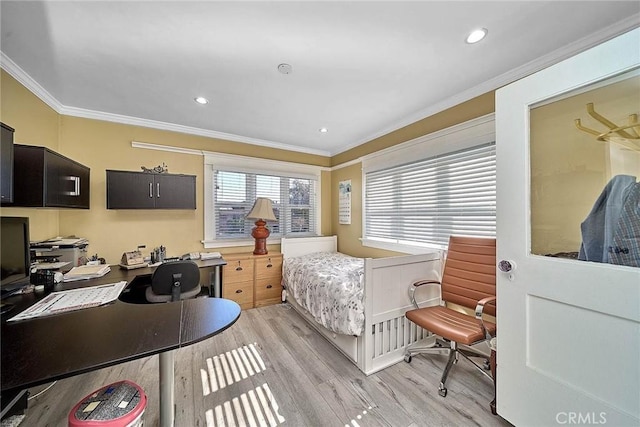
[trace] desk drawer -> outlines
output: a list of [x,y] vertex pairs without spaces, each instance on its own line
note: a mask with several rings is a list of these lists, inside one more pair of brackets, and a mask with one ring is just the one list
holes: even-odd
[[236,302],[240,305],[242,309],[248,309],[253,308],[253,283],[252,281],[236,283],[229,283],[225,281],[223,284],[223,298],[230,299]]
[[281,302],[281,292],[282,294],[281,278],[279,274],[276,278],[271,278],[257,279],[255,290],[255,303],[256,307],[273,304]]
[[253,280],[254,272],[254,267],[253,260],[249,258],[244,259],[235,259],[227,260],[228,264],[223,267],[223,284],[249,281]]
[[270,277],[281,276],[282,268],[282,256],[280,255],[270,256],[269,255],[265,256],[256,258],[255,266],[256,270],[256,278]]

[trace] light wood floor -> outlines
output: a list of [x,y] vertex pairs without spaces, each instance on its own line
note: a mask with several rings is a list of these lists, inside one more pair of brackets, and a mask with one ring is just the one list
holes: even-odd
[[[283,304],[244,311],[237,323],[220,335],[177,351],[175,376],[176,426],[389,426],[511,426],[508,422],[490,412],[489,403],[493,397],[493,385],[463,359],[452,369],[447,385],[449,392],[446,398],[438,396],[437,387],[447,356],[415,356],[410,364],[402,362],[367,377],[314,330],[288,305]],[[144,416],[145,426],[158,426],[158,355],[81,375],[60,381],[44,394],[31,400],[22,426],[66,426],[69,410],[84,397],[104,385],[126,378],[143,387],[149,400]],[[30,389],[32,396],[46,386]]]

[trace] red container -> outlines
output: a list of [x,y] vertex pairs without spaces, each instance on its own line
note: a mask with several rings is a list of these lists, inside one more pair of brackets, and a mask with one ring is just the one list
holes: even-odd
[[124,380],[103,387],[82,399],[69,413],[68,422],[69,427],[137,427],[143,425],[143,416],[147,403],[147,398],[142,388],[131,381]]

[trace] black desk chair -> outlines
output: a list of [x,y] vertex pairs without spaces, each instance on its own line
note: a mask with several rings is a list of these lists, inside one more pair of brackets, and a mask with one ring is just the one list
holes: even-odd
[[146,288],[145,295],[147,301],[153,303],[176,301],[195,297],[201,292],[199,268],[195,262],[186,260],[166,263],[159,265],[153,273],[151,279],[151,286]]

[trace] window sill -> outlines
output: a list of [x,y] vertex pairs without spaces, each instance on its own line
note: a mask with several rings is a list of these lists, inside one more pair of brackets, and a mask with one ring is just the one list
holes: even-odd
[[[255,245],[255,239],[243,239],[241,240],[205,240],[201,241],[205,249],[222,248],[234,247],[253,246]],[[281,239],[277,239],[268,239],[267,244],[279,243]]]
[[377,240],[373,239],[361,238],[361,242],[363,246],[368,247],[415,255],[418,254],[432,253],[438,251],[446,250],[445,246],[433,244],[424,244],[416,245],[412,244]]

